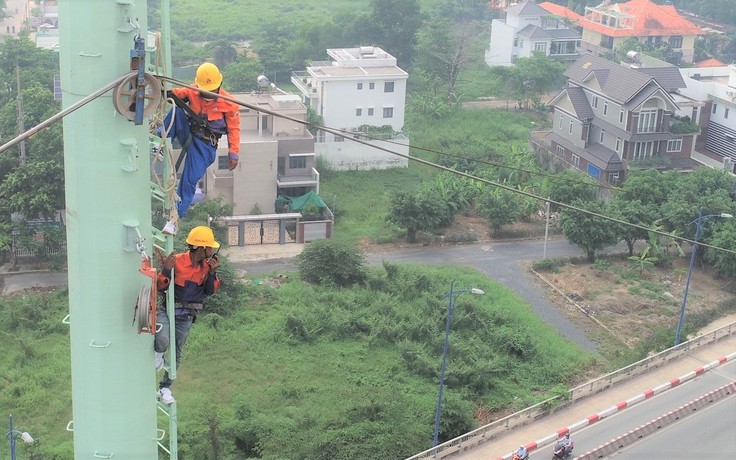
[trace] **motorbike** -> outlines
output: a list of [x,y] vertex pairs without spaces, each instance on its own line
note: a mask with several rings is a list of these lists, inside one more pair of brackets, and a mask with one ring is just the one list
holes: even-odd
[[563,459],[571,455],[574,447],[574,443],[572,441],[569,446],[570,447],[565,448],[564,444],[560,441],[558,441],[553,450],[553,455],[552,459],[555,460],[559,459]]

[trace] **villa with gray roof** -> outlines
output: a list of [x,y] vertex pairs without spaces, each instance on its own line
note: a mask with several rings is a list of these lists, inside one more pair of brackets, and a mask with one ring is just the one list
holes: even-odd
[[542,6],[530,1],[517,4],[505,9],[506,16],[505,20],[492,20],[490,45],[485,54],[485,62],[490,66],[511,66],[519,57],[531,57],[534,52],[543,53],[549,57],[568,62],[573,60],[577,57],[581,38],[580,32],[568,26],[569,22],[564,17],[556,15]]
[[691,158],[697,134],[687,119],[677,120],[674,115],[679,108],[674,92],[686,86],[678,68],[642,69],[628,68],[591,55],[579,57],[565,73],[568,78],[567,86],[549,103],[553,108],[553,126],[543,143],[548,152],[569,166],[585,172],[600,182],[615,183],[624,179],[628,170],[635,167],[655,167],[661,169],[690,169],[694,166]]

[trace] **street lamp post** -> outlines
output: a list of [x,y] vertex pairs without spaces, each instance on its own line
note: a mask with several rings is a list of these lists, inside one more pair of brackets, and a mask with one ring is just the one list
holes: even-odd
[[719,218],[729,218],[734,217],[730,214],[724,213],[716,214],[702,215],[702,207],[699,212],[699,217],[690,223],[696,223],[696,229],[687,278],[678,322],[674,344],[676,346],[680,343],[681,331],[684,324],[684,318],[690,282],[698,245],[698,241],[701,235],[704,222],[710,218],[716,217]]
[[456,299],[460,294],[468,292],[477,295],[482,295],[485,293],[483,290],[475,288],[469,289],[454,290],[454,280],[452,280],[448,296],[449,300],[445,332],[439,388],[439,393],[436,410],[433,440],[433,447],[438,446],[438,436],[441,414],[441,408],[447,356],[449,343],[450,327]]
[[34,442],[34,440],[31,435],[27,432],[22,432],[18,430],[13,429],[13,419],[11,414],[10,417],[10,428],[7,436],[10,441],[11,455],[11,460],[16,460],[15,449],[15,442],[16,436],[20,436],[21,439],[26,443],[30,444]]

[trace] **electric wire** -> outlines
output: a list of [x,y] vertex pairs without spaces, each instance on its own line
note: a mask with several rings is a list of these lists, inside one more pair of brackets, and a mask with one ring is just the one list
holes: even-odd
[[[367,146],[444,171],[459,175],[466,178],[538,200],[549,203],[598,218],[610,221],[617,224],[631,227],[676,240],[696,244],[694,240],[660,230],[629,222],[547,198],[503,184],[479,177],[434,163],[430,161],[398,152],[349,136],[350,140]],[[269,109],[244,102],[232,97],[225,96],[220,94],[203,90],[195,86],[166,76],[156,75],[160,79],[180,86],[190,88],[212,97],[218,97],[243,107],[304,125],[322,130],[326,132],[342,136],[343,131],[328,127],[311,123],[291,116],[273,111]],[[700,242],[696,242],[698,245],[730,253],[736,255],[736,251]]]
[[[471,174],[440,165],[427,160],[391,150],[348,135],[351,141],[432,167],[436,169],[448,172],[488,185],[537,200],[582,213],[618,224],[635,228],[672,239],[702,246],[736,255],[736,251],[693,240],[664,231],[625,221],[544,197],[500,183],[475,176]],[[281,118],[309,127],[321,130],[339,136],[343,136],[344,131],[312,123],[281,113],[276,112],[261,106],[256,106],[221,94],[203,90],[193,85],[162,75],[154,74],[155,77],[178,86],[193,89],[211,97],[218,97],[240,106],[276,117]],[[28,130],[0,147],[0,153],[18,143],[27,139],[34,134],[106,93],[131,75],[126,74],[87,96],[74,104]]]
[[81,99],[68,107],[15,137],[1,146],[0,147],[0,153],[17,144],[29,138],[38,132],[82,107],[98,98],[114,88],[127,78],[136,73],[132,72],[114,80],[98,90]]

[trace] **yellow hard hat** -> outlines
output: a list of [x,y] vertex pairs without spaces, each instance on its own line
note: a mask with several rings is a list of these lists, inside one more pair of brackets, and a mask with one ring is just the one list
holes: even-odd
[[190,231],[186,240],[186,243],[192,246],[202,246],[216,249],[220,247],[220,243],[215,240],[213,232],[211,228],[206,226],[197,226]]
[[196,71],[195,82],[196,85],[203,90],[208,91],[213,91],[220,87],[223,77],[216,65],[208,62],[207,62],[200,65]]

